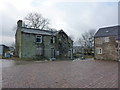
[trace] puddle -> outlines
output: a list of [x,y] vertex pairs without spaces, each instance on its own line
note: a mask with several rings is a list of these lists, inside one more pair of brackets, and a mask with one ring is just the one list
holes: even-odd
[[33,63],[33,61],[18,61],[12,60],[0,59],[1,63],[0,64],[2,65],[0,65],[2,68],[5,67],[9,67],[17,65],[21,65]]
[[15,61],[14,60],[10,60],[0,59],[2,62],[2,67],[6,67],[15,66]]

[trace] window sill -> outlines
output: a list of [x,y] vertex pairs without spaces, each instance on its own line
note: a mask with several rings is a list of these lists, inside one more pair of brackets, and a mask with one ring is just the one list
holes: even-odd
[[44,44],[41,42],[35,42],[35,44]]

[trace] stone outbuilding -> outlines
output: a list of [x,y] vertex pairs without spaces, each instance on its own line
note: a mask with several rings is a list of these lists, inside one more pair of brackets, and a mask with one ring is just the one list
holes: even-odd
[[5,58],[5,52],[6,54],[9,50],[9,47],[3,44],[1,44],[0,47],[0,57],[4,56]]
[[120,43],[119,39],[120,37],[118,33],[119,31],[120,33],[120,26],[110,26],[112,27],[107,27],[101,28],[97,31],[94,37],[95,49],[95,59],[99,59],[102,60],[100,59],[105,60],[117,60],[118,62],[119,58],[119,54],[120,48],[119,42]]
[[73,42],[66,33],[62,30],[55,31],[51,30],[44,30],[29,28],[23,26],[23,21],[21,20],[20,19],[17,23],[17,28],[15,37],[16,43],[16,56],[20,58],[35,59],[40,59],[44,58],[51,59],[71,59],[73,58],[72,53],[73,55]]

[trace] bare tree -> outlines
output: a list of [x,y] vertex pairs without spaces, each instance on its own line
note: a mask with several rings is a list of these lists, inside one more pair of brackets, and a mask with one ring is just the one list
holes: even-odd
[[77,40],[79,41],[75,41],[81,46],[85,45],[84,44],[84,41],[82,37],[81,37]]
[[44,18],[41,14],[37,13],[29,13],[24,19],[26,24],[27,24],[28,27],[36,29],[40,29],[41,30],[45,28],[49,28],[49,24],[50,24],[48,19]]
[[89,30],[89,31],[82,34],[78,41],[79,44],[81,45],[85,45],[86,43],[86,46],[90,46],[90,43],[93,43],[94,39],[94,35],[96,30],[92,29],[93,30]]
[[83,47],[85,52],[85,53],[89,54],[87,53],[92,53],[92,52],[94,45],[94,35],[96,30],[92,29],[87,32],[83,33],[79,39],[78,40],[79,45]]

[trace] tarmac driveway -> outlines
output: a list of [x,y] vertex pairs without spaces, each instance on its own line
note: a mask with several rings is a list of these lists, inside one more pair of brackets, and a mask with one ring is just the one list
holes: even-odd
[[[78,60],[76,61],[65,61],[39,62],[31,62],[15,64],[10,65],[6,66],[3,63],[3,69],[2,67],[3,72],[2,73],[2,77],[3,81],[2,82],[3,88],[117,88],[118,86],[118,62],[112,61],[91,60]],[[10,62],[9,60],[8,62]],[[12,60],[11,62],[13,62]],[[5,60],[4,61],[5,63]]]

